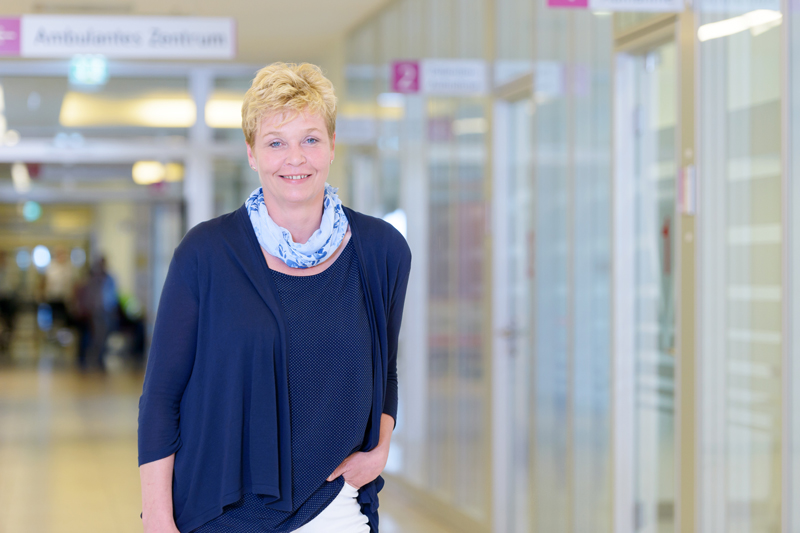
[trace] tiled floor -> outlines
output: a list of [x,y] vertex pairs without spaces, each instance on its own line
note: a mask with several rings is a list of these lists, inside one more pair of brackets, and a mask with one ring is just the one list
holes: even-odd
[[[136,453],[137,405],[142,376],[136,373],[80,374],[45,358],[36,366],[0,368],[0,533],[116,533],[141,532],[140,513],[140,492]],[[410,506],[388,484],[381,498],[381,533],[446,533],[450,531]]]

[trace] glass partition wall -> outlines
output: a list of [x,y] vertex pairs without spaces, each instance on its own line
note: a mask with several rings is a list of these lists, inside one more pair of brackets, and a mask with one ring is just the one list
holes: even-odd
[[348,40],[346,70],[348,97],[342,106],[342,118],[374,125],[374,137],[354,139],[347,148],[350,185],[357,208],[388,220],[406,234],[414,257],[398,363],[406,378],[401,381],[401,402],[388,471],[425,499],[436,501],[435,507],[457,514],[467,529],[486,526],[491,516],[489,393],[488,343],[490,330],[487,242],[487,163],[488,99],[481,97],[406,95],[391,92],[390,67],[392,60],[432,58],[481,58],[484,48],[483,2],[474,0],[457,5],[447,2],[408,0],[392,3],[353,32]]
[[782,199],[781,64],[782,59],[780,18],[728,36],[712,32],[713,24],[744,16],[746,10],[723,8],[711,1],[699,4],[699,93],[700,271],[701,334],[700,381],[701,434],[700,513],[702,531],[781,532],[782,483],[785,472],[782,459],[783,415],[782,359],[785,340],[783,333],[783,243],[785,236]]
[[[800,196],[792,178],[796,168],[800,39],[795,35],[794,10],[782,22],[775,6],[765,4],[756,25],[745,3],[696,1],[693,12],[678,14],[624,14],[552,9],[543,0],[452,3],[439,0],[397,0],[350,33],[348,45],[348,112],[374,121],[374,135],[347,148],[354,198],[379,217],[401,209],[415,260],[401,342],[402,392],[391,478],[462,531],[542,532],[613,531],[621,533],[678,531],[697,513],[697,532],[797,532],[800,419],[798,344]],[[392,93],[389,82],[391,61],[426,57],[492,60],[492,94],[474,98]],[[750,22],[743,32],[709,34],[709,23]],[[696,343],[692,338],[684,320],[695,320]],[[783,67],[788,94],[781,94]],[[692,497],[696,511],[682,508]]]
[[533,489],[531,531],[611,531],[611,480],[610,269],[611,138],[607,133],[611,124],[611,18],[583,12],[553,10],[538,2],[535,14],[534,121],[533,172],[536,185],[534,267],[535,337],[533,352],[533,393],[530,403],[532,425]]
[[[784,347],[784,383],[787,387],[785,410],[786,431],[788,436],[784,441],[788,445],[783,455],[789,466],[784,469],[784,509],[783,518],[787,525],[786,530],[792,533],[800,533],[800,385],[800,307],[800,155],[800,74],[800,10],[796,10],[797,2],[785,2],[784,7],[787,41],[785,45],[788,68],[785,101],[787,105],[784,112],[788,137],[785,141],[784,160],[785,166],[783,191],[786,223],[788,227],[787,268],[783,275],[788,284],[783,291],[789,300],[783,309],[789,313],[784,322],[788,349]],[[792,6],[791,11],[785,6]]]
[[[362,208],[384,217],[392,211],[392,188],[399,187],[400,208],[407,214],[408,239],[415,257],[399,361],[405,376],[395,440],[400,456],[390,460],[393,481],[409,486],[414,494],[436,502],[436,509],[464,531],[530,531],[611,530],[609,297],[610,293],[609,208],[610,200],[610,98],[611,18],[592,14],[551,11],[542,3],[507,2],[497,8],[514,17],[513,31],[507,31],[499,19],[493,31],[499,49],[493,84],[522,88],[508,103],[505,126],[488,98],[389,93],[388,73],[392,60],[428,57],[484,59],[487,27],[480,22],[486,3],[473,1],[466,5],[419,0],[396,2],[352,33],[348,46],[348,83],[357,93],[342,106],[350,113],[371,113],[377,124],[375,142],[350,145],[349,160],[354,198],[371,198]],[[496,287],[488,282],[492,278],[509,282],[503,305],[510,323],[492,321],[487,309]],[[489,163],[509,165],[504,209],[492,203],[496,186],[487,173]],[[489,426],[490,407],[496,416],[501,395],[508,407],[503,439],[511,444],[508,450],[498,447],[496,417]],[[505,465],[504,489],[509,499],[499,498],[491,457]],[[498,356],[507,362],[507,381],[498,382]],[[506,340],[505,353],[489,352],[500,336]],[[385,163],[397,159],[399,184],[393,185],[394,170]],[[511,245],[490,253],[504,237]],[[496,136],[502,128],[506,141],[499,147]],[[508,232],[498,234],[499,216]]]

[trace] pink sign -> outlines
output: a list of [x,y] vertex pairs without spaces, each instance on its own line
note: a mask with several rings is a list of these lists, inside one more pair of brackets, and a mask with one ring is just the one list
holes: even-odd
[[20,18],[0,18],[0,56],[20,56]]
[[548,7],[563,8],[571,8],[584,9],[588,8],[588,0],[547,0]]
[[395,61],[392,66],[392,91],[399,93],[418,93],[420,89],[420,67],[418,61]]

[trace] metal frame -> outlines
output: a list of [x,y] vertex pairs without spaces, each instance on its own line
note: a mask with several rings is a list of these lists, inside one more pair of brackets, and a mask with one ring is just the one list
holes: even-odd
[[627,133],[630,127],[631,105],[636,99],[624,89],[633,87],[632,58],[623,54],[615,54],[613,84],[614,106],[613,136],[612,209],[612,311],[612,394],[613,512],[613,533],[633,533],[634,467],[633,463],[634,441],[633,429],[634,419],[634,394],[632,378],[634,374],[633,344],[629,326],[634,312],[631,265],[634,252],[633,214],[626,206],[633,205],[633,189],[625,178],[634,172],[629,155],[633,148]]
[[[614,37],[614,142],[612,207],[612,312],[613,454],[613,529],[614,533],[631,533],[635,530],[634,519],[635,481],[634,473],[635,365],[633,340],[629,326],[634,313],[634,295],[630,280],[634,277],[631,269],[634,239],[632,211],[627,208],[633,204],[633,188],[626,178],[634,173],[628,162],[633,149],[628,134],[632,112],[630,106],[636,99],[625,90],[632,87],[632,56],[642,54],[668,42],[675,42],[680,74],[683,53],[680,35],[680,15],[666,14],[650,19]],[[684,305],[681,271],[683,267],[680,242],[675,242],[678,253],[675,260],[675,282],[673,288],[676,305],[675,327],[676,345],[675,381],[676,385],[675,404],[676,480],[681,478],[680,443],[682,419],[679,409],[681,376],[679,364],[683,354],[681,319]],[[678,115],[676,122],[676,168],[682,167],[682,157],[677,151],[681,145],[681,131],[686,127],[683,115]],[[678,215],[676,201],[676,235],[682,235],[683,226]],[[682,485],[676,484],[675,504],[677,509]],[[680,82],[676,90],[680,102],[682,92]],[[674,524],[677,532],[679,515],[676,511]],[[674,185],[677,191],[678,183],[677,178]]]
[[0,190],[0,203],[15,204],[22,198],[35,201],[41,204],[83,204],[102,203],[116,201],[143,203],[161,203],[180,202],[183,196],[179,193],[175,194],[170,192],[164,193],[155,193],[148,188],[140,187],[118,191],[74,189],[52,188],[33,190],[23,196],[16,192],[12,185],[1,185]]
[[658,45],[669,41],[675,38],[675,25],[678,19],[678,15],[670,13],[653,17],[639,24],[620,33],[615,33],[614,38],[615,53],[624,52],[635,54],[642,53]]
[[[513,430],[506,387],[510,376],[509,360],[510,354],[509,345],[511,336],[515,334],[511,329],[508,305],[508,280],[506,276],[499,276],[496,272],[492,279],[492,310],[493,320],[492,341],[492,435],[493,531],[504,532],[508,531],[509,518],[506,511],[509,495],[508,486],[511,476],[508,458],[511,448],[510,434]],[[498,156],[507,144],[506,127],[510,118],[510,102],[503,100],[499,100],[494,103],[492,136],[494,156],[493,161],[492,236],[493,258],[508,251],[507,226],[507,217],[508,171],[507,158]]]
[[[568,512],[566,519],[567,531],[574,531],[575,527],[574,505],[576,464],[575,455],[575,333],[575,284],[576,198],[576,168],[575,146],[576,142],[575,125],[576,104],[575,97],[570,97],[567,102],[566,110],[567,156],[569,163],[566,170],[566,189],[567,193],[566,220],[567,249],[566,258],[568,295],[566,306],[569,333],[566,340],[566,379],[567,386],[566,409],[566,445],[567,451],[565,464],[567,493],[573,502],[572,512]],[[573,36],[568,41],[568,57],[574,62],[576,55],[576,45],[575,16],[571,14],[568,18],[568,35]]]
[[[509,278],[496,272],[492,277],[492,406],[492,477],[493,489],[492,496],[493,506],[492,521],[493,531],[504,532],[509,531],[508,503],[510,499],[508,489],[513,467],[509,459],[512,449],[511,433],[515,430],[511,421],[512,410],[507,393],[507,388],[511,373],[509,361],[512,355],[510,346],[518,332],[512,327],[508,308]],[[533,74],[528,74],[496,88],[494,92],[492,135],[492,201],[491,205],[492,257],[501,257],[508,249],[508,220],[507,215],[508,175],[508,158],[504,155],[508,143],[507,128],[512,104],[533,97]]]
[[[85,145],[78,147],[54,147],[50,140],[40,139],[22,140],[17,146],[0,148],[0,163],[12,163],[17,161],[72,164],[85,163],[95,164],[100,163],[132,163],[142,159],[161,160],[184,160],[190,156],[193,149],[192,142],[183,141],[176,143],[159,143],[120,139],[86,141]],[[218,157],[234,157],[242,155],[242,147],[237,143],[213,143],[205,147],[209,154]]]
[[[192,72],[198,69],[204,69],[212,71],[215,76],[253,76],[260,66],[244,64],[214,63],[202,63],[155,61],[132,61],[110,60],[108,64],[109,75],[113,77],[172,78],[189,77]],[[70,62],[66,60],[10,60],[0,62],[0,76],[55,77],[68,76]]]
[[782,279],[784,297],[782,301],[782,336],[783,340],[782,349],[782,412],[783,427],[782,436],[782,533],[796,533],[800,528],[800,524],[794,524],[793,508],[795,485],[794,474],[797,468],[794,450],[797,429],[794,426],[794,408],[795,367],[792,357],[794,351],[795,335],[793,325],[797,324],[794,314],[794,278],[792,270],[795,256],[800,252],[794,245],[797,240],[791,208],[796,206],[796,187],[792,185],[793,167],[792,140],[793,130],[791,121],[794,102],[792,96],[792,56],[791,37],[793,29],[792,24],[792,12],[789,0],[781,0],[781,10],[784,16],[781,31],[782,56],[781,61],[781,90],[782,168],[782,224],[783,228]]
[[533,97],[534,77],[534,73],[529,73],[509,81],[495,88],[493,92],[494,97],[498,100],[511,102]]
[[[698,452],[697,439],[699,434],[698,419],[695,408],[698,396],[696,345],[696,283],[697,269],[695,213],[684,210],[676,202],[676,277],[674,286],[676,306],[676,358],[675,371],[676,379],[675,402],[676,407],[675,452],[676,465],[675,480],[675,530],[684,533],[692,533],[697,530],[697,510]],[[678,126],[676,130],[675,156],[680,168],[687,169],[694,166],[696,150],[695,142],[696,112],[696,25],[694,13],[690,8],[678,16],[675,29],[678,58]]]

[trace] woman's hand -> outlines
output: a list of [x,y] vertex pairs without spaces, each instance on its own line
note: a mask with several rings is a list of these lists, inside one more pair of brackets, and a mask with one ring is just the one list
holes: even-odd
[[356,452],[347,457],[334,471],[327,480],[332,481],[342,474],[346,482],[355,488],[359,488],[377,478],[384,469],[388,459],[391,437],[394,426],[394,420],[390,415],[382,414],[381,421],[379,443],[374,449],[368,452]]
[[328,479],[328,481],[332,481],[341,475],[349,485],[359,488],[377,478],[383,470],[388,459],[388,446],[384,448],[379,446],[368,452],[356,452],[347,457],[334,471]]

